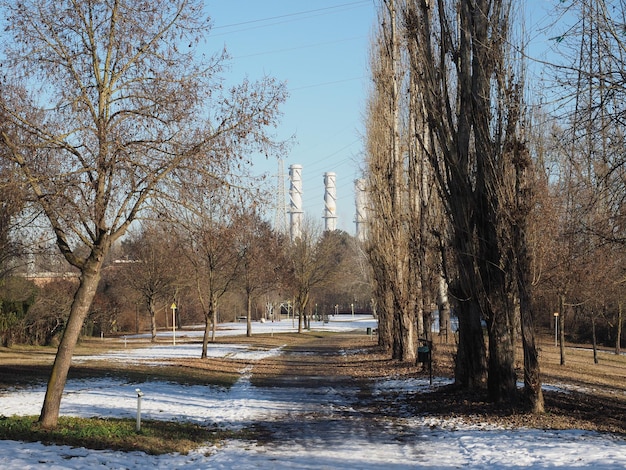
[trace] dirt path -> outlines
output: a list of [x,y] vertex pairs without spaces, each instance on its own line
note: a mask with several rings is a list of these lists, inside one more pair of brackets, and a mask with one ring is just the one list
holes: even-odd
[[256,362],[252,369],[251,383],[255,386],[286,392],[294,402],[313,404],[304,411],[296,410],[276,421],[258,422],[253,426],[259,438],[258,443],[277,455],[293,453],[303,449],[313,453],[317,448],[327,461],[320,463],[334,469],[337,464],[336,456],[349,454],[356,457],[374,446],[398,457],[404,456],[408,460],[413,460],[423,453],[423,443],[415,435],[415,428],[408,425],[399,418],[399,409],[390,412],[401,392],[387,389],[383,394],[375,388],[382,376],[409,377],[418,375],[420,367],[413,365],[400,366],[386,359],[378,353],[375,340],[365,335],[320,335],[310,334],[294,343],[284,346],[282,354]]
[[360,361],[362,367],[366,367],[363,361],[359,360],[358,356],[374,354],[375,343],[370,337],[343,335],[339,336],[319,335],[309,334],[297,344],[289,344],[284,346],[282,354],[257,362],[254,367],[253,384],[260,386],[288,386],[293,385],[314,387],[318,384],[336,383],[347,382],[361,374],[356,374]]
[[353,385],[357,383],[366,384],[369,380],[387,377],[414,377],[420,374],[422,367],[415,364],[401,364],[391,360],[379,352],[376,338],[361,333],[349,334],[322,334],[309,333],[285,344],[282,354],[254,363],[253,384],[261,386],[288,386],[294,384],[306,384],[313,387],[317,384],[339,384],[343,383]]
[[[442,418],[459,417],[467,421],[489,422],[509,427],[527,426],[549,429],[565,429],[572,428],[614,432],[626,434],[626,391],[622,380],[598,386],[599,377],[607,374],[620,375],[622,371],[614,365],[615,359],[609,355],[606,364],[589,371],[581,367],[585,351],[572,352],[571,365],[566,368],[555,366],[548,354],[544,352],[544,383],[550,384],[558,381],[560,389],[554,390],[549,385],[544,393],[547,414],[531,415],[519,407],[489,403],[483,393],[469,394],[449,388],[438,389],[435,393],[425,393],[421,390],[387,388],[382,394],[374,390],[374,386],[396,380],[415,380],[425,382],[428,376],[419,365],[398,363],[379,353],[374,339],[363,334],[320,335],[308,334],[285,346],[282,354],[259,362],[253,367],[252,384],[264,387],[293,387],[296,394],[330,394],[325,400],[330,405],[320,407],[317,418],[308,415],[307,419],[283,424],[284,431],[288,434],[308,426],[322,426],[324,429],[309,429],[311,435],[330,436],[339,433],[357,433],[364,436],[373,428],[380,434],[379,427],[392,428],[394,437],[405,433],[397,418],[404,416],[429,415]],[[452,377],[452,349],[443,345],[437,345],[434,377]],[[337,406],[338,395],[345,402],[345,406]],[[274,433],[284,432],[274,427]],[[343,429],[346,422],[353,423]]]

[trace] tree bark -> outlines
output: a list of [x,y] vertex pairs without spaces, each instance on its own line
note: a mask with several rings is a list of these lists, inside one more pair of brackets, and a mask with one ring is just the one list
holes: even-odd
[[596,328],[595,315],[595,314],[592,310],[591,314],[592,334],[592,338],[593,356],[594,364],[598,364],[597,343]]
[[59,346],[51,372],[39,420],[40,425],[48,430],[57,426],[62,396],[71,364],[73,353],[79,337],[84,322],[96,293],[100,277],[101,268],[104,258],[102,254],[93,253],[87,260],[81,276],[79,286],[75,294],[70,311],[70,315]]
[[389,289],[380,287],[380,281],[377,281],[376,295],[379,300],[378,311],[378,335],[379,337],[378,344],[384,352],[388,354],[392,352],[393,336],[393,306],[392,295]]
[[204,316],[205,322],[205,326],[203,334],[203,338],[201,355],[201,359],[206,359],[208,356],[208,348],[210,325],[210,316],[209,312],[205,312]]
[[502,305],[497,311],[492,311],[488,320],[489,335],[488,378],[488,393],[491,400],[495,402],[509,402],[513,401],[516,393],[516,380],[514,368],[514,360],[513,347],[511,335],[511,325],[509,319],[509,313],[506,305]]
[[403,310],[398,310],[399,340],[399,355],[398,359],[405,362],[415,362],[416,359],[417,341],[415,319],[413,314],[414,310],[412,309],[406,309],[406,305]]
[[440,275],[438,291],[438,298],[439,326],[439,334],[443,336],[446,344],[448,343],[450,334],[452,333],[451,325],[450,306],[447,293],[448,287],[444,277]]
[[535,337],[535,314],[532,303],[533,282],[531,274],[532,270],[532,258],[529,248],[529,221],[534,201],[533,181],[531,177],[533,165],[532,161],[525,145],[515,144],[513,159],[516,172],[516,209],[513,221],[513,228],[512,232],[514,253],[513,257],[516,270],[516,276],[522,339],[524,366],[524,395],[530,409],[534,413],[544,413],[545,407],[541,384],[540,366]]
[[565,295],[560,293],[559,298],[559,314],[557,318],[558,324],[558,330],[560,357],[560,365],[566,365],[565,348],[565,335],[564,331],[565,317]]
[[247,292],[246,297],[246,309],[247,307],[246,316],[246,334],[247,338],[252,336],[252,297],[250,293],[251,292]]
[[459,303],[458,307],[459,331],[459,342],[457,350],[457,355],[455,363],[455,383],[462,388],[468,389],[485,388],[487,380],[487,364],[485,344],[478,304],[471,300],[467,300]]
[[205,327],[203,337],[203,341],[201,357],[203,359],[207,358],[209,337],[209,330],[210,332],[210,338],[211,342],[215,342],[216,333],[217,315],[217,302],[214,294],[212,293],[209,298],[208,305],[208,309],[205,313]]
[[616,333],[615,354],[620,356],[621,350],[621,338],[623,323],[623,305],[620,300],[618,303],[618,314],[616,328],[617,329]]
[[216,334],[218,319],[218,302],[213,296],[211,304],[211,319],[212,323],[211,328],[211,341],[214,342],[216,341]]
[[147,303],[148,303],[147,307],[149,312],[151,325],[151,342],[154,342],[153,343],[157,341],[157,330],[156,317],[156,313],[154,305],[154,302],[152,298],[150,298]]
[[[531,298],[527,291],[527,284],[519,287],[520,295],[520,302],[521,322],[522,338],[524,361],[524,395],[532,413],[543,413],[545,410],[544,400],[541,386],[542,385],[538,352],[536,346],[534,320],[534,312],[532,308]],[[525,281],[518,275],[518,283],[522,283]]]

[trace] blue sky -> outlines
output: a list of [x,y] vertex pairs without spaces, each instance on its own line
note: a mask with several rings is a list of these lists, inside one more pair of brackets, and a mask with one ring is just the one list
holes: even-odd
[[[268,75],[286,82],[290,96],[283,108],[284,115],[277,133],[280,138],[296,137],[294,143],[284,158],[285,174],[291,164],[300,164],[303,168],[303,204],[306,215],[322,223],[324,189],[323,176],[324,172],[336,172],[338,228],[354,235],[354,179],[361,175],[363,143],[363,118],[368,86],[368,65],[369,43],[376,20],[377,0],[318,0],[314,2],[293,0],[206,0],[206,10],[213,20],[213,29],[209,37],[209,46],[217,50],[225,45],[231,57],[228,79],[239,81],[246,76],[253,80]],[[267,172],[275,177],[278,171],[278,163],[273,159],[269,161],[260,160],[256,166],[259,172]]]
[[[338,228],[354,235],[354,180],[361,175],[363,164],[363,121],[369,83],[369,45],[377,19],[377,10],[380,0],[317,0],[313,2],[300,0],[205,0],[206,10],[213,20],[213,29],[209,36],[209,46],[214,52],[225,46],[232,57],[226,79],[238,82],[245,77],[257,79],[267,75],[286,82],[290,95],[283,109],[284,114],[277,135],[283,140],[295,135],[294,143],[284,158],[285,175],[291,163],[303,165],[303,202],[306,215],[322,223],[324,204],[323,173],[336,172]],[[558,33],[561,21],[554,11],[555,0],[528,0],[518,5],[525,11],[528,46],[527,52],[536,59],[548,61],[555,52],[555,43],[548,39]],[[261,158],[255,166],[257,173],[268,173],[274,182],[279,168],[274,158],[268,161]],[[531,61],[528,79],[534,83],[528,89],[536,94],[540,74]],[[288,180],[285,188],[288,198]],[[275,217],[273,211],[267,216]]]

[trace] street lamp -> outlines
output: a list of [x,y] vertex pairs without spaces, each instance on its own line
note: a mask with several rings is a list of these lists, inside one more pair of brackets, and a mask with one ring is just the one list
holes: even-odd
[[556,312],[552,315],[554,315],[555,327],[555,347],[557,347],[558,343],[557,344],[558,332],[558,326],[559,312]]
[[173,343],[174,347],[176,343],[175,335],[176,323],[176,318],[175,318],[177,306],[176,306],[175,302],[171,304],[172,314],[172,323],[173,339]]

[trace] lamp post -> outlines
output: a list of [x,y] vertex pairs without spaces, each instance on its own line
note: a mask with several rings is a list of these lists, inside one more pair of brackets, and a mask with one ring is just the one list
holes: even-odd
[[175,319],[176,311],[177,307],[175,303],[172,303],[171,307],[172,311],[172,325],[173,339],[173,343],[174,347],[176,343],[175,335],[176,323],[176,317]]
[[558,328],[559,312],[556,312],[552,315],[554,316],[555,328],[555,347],[559,346],[558,345]]

